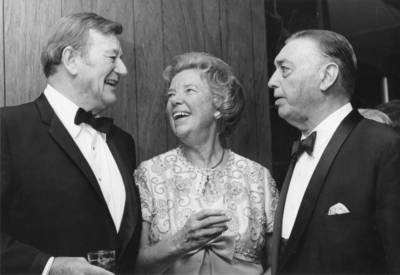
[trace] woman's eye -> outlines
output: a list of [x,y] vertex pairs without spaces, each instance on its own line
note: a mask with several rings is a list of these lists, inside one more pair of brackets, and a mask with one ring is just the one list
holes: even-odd
[[190,93],[195,92],[195,90],[191,88],[187,88],[185,91],[186,93]]
[[117,56],[109,56],[110,59],[114,62],[117,58]]

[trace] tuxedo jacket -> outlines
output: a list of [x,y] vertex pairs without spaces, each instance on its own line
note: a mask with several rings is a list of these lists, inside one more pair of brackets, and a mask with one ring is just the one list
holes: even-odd
[[18,106],[1,108],[1,268],[2,274],[15,273],[27,274],[32,273],[41,274],[50,256],[73,256],[86,257],[87,252],[104,249],[115,249],[117,254],[117,270],[121,273],[133,273],[139,243],[141,227],[141,217],[138,193],[133,181],[133,173],[135,166],[135,155],[134,142],[131,136],[114,125],[107,137],[107,143],[123,178],[126,195],[126,203],[119,232],[117,232],[103,195],[91,168],[68,132],[54,112],[43,94],[36,101]]
[[[400,273],[400,136],[387,126],[361,117],[359,113],[353,110],[339,126],[326,148],[311,178],[302,201],[290,236],[283,251],[279,252],[281,237],[280,225],[282,218],[282,210],[288,188],[282,187],[281,197],[276,215],[273,239],[272,260],[272,274],[299,273],[317,274],[326,273],[333,274]],[[343,204],[350,212],[342,215],[329,215],[329,209],[338,203]]]

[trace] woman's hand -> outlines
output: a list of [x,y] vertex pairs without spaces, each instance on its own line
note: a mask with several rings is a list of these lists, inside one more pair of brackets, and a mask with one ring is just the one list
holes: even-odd
[[136,265],[137,274],[162,274],[172,264],[181,257],[187,253],[202,247],[212,240],[220,235],[227,230],[227,222],[231,219],[221,210],[203,210],[192,215],[187,221],[183,228],[172,236],[164,239],[150,247],[149,241],[150,229],[150,224],[147,222],[143,222],[143,227],[141,239],[141,245]]
[[221,210],[208,209],[200,211],[194,214],[188,219],[183,228],[174,235],[171,240],[175,249],[174,250],[179,254],[184,254],[191,251],[202,247],[208,243],[208,242],[222,234],[222,233],[228,229],[227,222],[231,219]]

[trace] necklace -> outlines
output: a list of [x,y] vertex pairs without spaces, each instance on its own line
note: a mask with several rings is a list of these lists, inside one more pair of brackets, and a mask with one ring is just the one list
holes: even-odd
[[208,169],[210,169],[210,170],[214,169],[219,166],[222,162],[224,157],[225,151],[225,149],[223,149],[223,152],[220,159],[215,165]]
[[187,165],[190,171],[191,170],[195,172],[196,174],[200,174],[202,178],[200,182],[204,182],[204,184],[200,184],[200,186],[198,186],[198,190],[197,192],[204,195],[205,191],[205,188],[209,183],[214,170],[216,168],[223,162],[225,154],[225,150],[230,150],[228,149],[223,149],[221,156],[219,160],[216,164],[209,168],[199,168],[193,165],[186,157],[183,150],[182,146],[177,147],[177,153],[178,157],[183,163],[186,167]]
[[219,161],[213,166],[207,169],[206,170],[206,180],[203,187],[202,194],[204,195],[206,188],[208,185],[209,184],[212,171],[214,169],[219,166],[222,162],[224,158],[225,150],[224,148],[223,151],[223,152]]

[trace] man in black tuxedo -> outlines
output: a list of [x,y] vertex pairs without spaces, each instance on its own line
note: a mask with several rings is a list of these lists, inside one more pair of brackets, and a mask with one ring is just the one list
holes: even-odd
[[305,30],[291,35],[275,60],[276,70],[269,81],[269,87],[274,89],[275,104],[281,117],[302,132],[302,141],[296,144],[287,175],[282,187],[281,196],[276,213],[272,245],[272,274],[285,274],[356,273],[361,274],[400,273],[400,137],[388,126],[364,118],[349,104],[354,88],[356,69],[356,57],[350,44],[344,37],[334,32],[322,30]]
[[48,82],[43,94],[35,101],[18,106],[1,108],[1,274],[111,274],[104,269],[89,264],[85,259],[88,252],[113,249],[116,253],[116,273],[131,273],[134,269],[141,227],[139,197],[132,177],[135,166],[135,152],[134,141],[130,135],[114,125],[111,119],[98,117],[100,113],[117,101],[116,88],[121,76],[126,74],[127,70],[121,58],[122,52],[117,35],[122,32],[122,25],[92,13],[79,13],[62,18],[52,29],[42,53],[42,63]]

